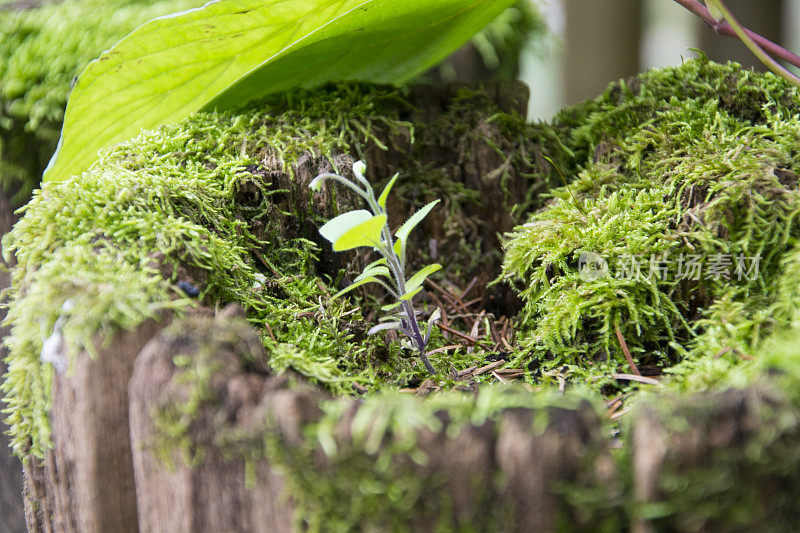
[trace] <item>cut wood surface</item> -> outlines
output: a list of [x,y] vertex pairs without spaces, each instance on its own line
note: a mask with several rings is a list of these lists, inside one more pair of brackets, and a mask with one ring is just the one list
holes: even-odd
[[127,387],[135,358],[143,347],[164,324],[152,319],[132,331],[120,333],[107,348],[100,347],[98,357],[94,360],[85,351],[77,356],[66,374],[56,374],[53,385],[53,406],[51,415],[53,446],[42,465],[37,465],[37,460],[31,456],[26,473],[26,499],[28,526],[30,531],[85,532],[138,532],[135,493],[129,432]]
[[[152,340],[137,359],[130,387],[130,428],[133,448],[140,530],[144,532],[272,532],[291,531],[292,506],[283,498],[281,478],[264,459],[255,459],[253,477],[248,484],[245,461],[240,458],[226,459],[216,444],[218,436],[216,428],[222,415],[243,431],[269,409],[275,409],[279,398],[295,394],[275,388],[275,380],[263,374],[245,372],[242,368],[243,359],[264,359],[257,332],[246,325],[243,317],[230,317],[241,322],[236,331],[244,331],[245,338],[232,341],[224,317],[215,319],[211,312],[191,315]],[[212,366],[218,370],[209,386],[222,397],[220,411],[211,407],[199,408],[191,428],[192,446],[202,448],[193,464],[188,464],[179,450],[169,450],[165,459],[154,452],[160,445],[152,416],[167,399],[192,395],[186,383],[176,377],[180,370],[175,363],[176,356],[198,357],[199,351],[211,350]],[[297,426],[303,422],[288,402],[285,414]],[[237,349],[254,350],[257,354],[241,353]]]

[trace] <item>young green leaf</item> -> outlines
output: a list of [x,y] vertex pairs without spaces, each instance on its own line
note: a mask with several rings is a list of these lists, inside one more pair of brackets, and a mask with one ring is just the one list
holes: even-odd
[[397,230],[396,235],[397,238],[402,241],[406,241],[410,233],[429,213],[441,200],[436,200],[431,202],[415,213]]
[[331,243],[334,244],[338,241],[340,237],[353,228],[371,219],[374,215],[366,210],[357,210],[341,214],[324,224],[319,230],[320,234]]
[[393,302],[393,303],[382,306],[381,309],[383,311],[391,311],[402,305],[402,304],[401,300],[397,302]]
[[196,9],[150,21],[128,35],[86,68],[76,82],[68,102],[59,147],[45,175],[46,180],[61,180],[85,170],[96,160],[99,150],[200,110],[234,109],[266,94],[298,87],[313,87],[332,80],[356,80],[395,84],[411,79],[449,55],[516,0],[272,0],[216,0]]
[[401,322],[386,322],[374,326],[367,331],[367,335],[372,335],[380,331],[387,330],[394,330],[403,328]]
[[354,281],[359,281],[359,280],[367,277],[384,276],[391,279],[391,274],[389,270],[386,266],[376,266],[374,267],[365,269]]
[[339,297],[349,292],[362,285],[373,282],[377,282],[381,281],[374,277],[368,277],[354,282],[350,285],[337,293],[333,297],[334,299]]
[[378,205],[383,209],[385,209],[388,196],[393,186],[399,175],[397,172],[391,179],[382,192],[378,200]]
[[360,160],[353,164],[353,172],[358,181],[367,188],[371,189],[371,186],[368,181],[363,174],[366,172],[366,164]]
[[380,245],[382,231],[387,221],[387,214],[382,214],[371,218],[351,228],[341,235],[333,244],[334,251],[345,251],[364,246],[372,247],[376,247]]
[[441,309],[437,307],[435,311],[432,313],[427,322],[427,329],[425,337],[426,344],[429,341],[433,326],[442,316]]
[[388,265],[387,260],[382,257],[377,260],[371,263],[365,267],[364,268],[365,271],[373,268],[380,265]]
[[417,287],[416,289],[401,296],[399,299],[403,301],[410,300],[419,293],[422,289],[422,287]]
[[422,269],[415,274],[405,283],[405,292],[412,292],[422,285],[426,278],[431,274],[441,269],[443,267],[439,264],[432,264]]

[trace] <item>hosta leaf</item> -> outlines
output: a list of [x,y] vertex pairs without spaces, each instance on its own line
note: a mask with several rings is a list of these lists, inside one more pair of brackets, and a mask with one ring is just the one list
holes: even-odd
[[366,210],[357,210],[342,214],[329,221],[320,228],[320,234],[331,243],[334,244],[338,241],[340,237],[353,228],[371,219],[374,215]]
[[386,224],[387,220],[387,214],[382,214],[371,218],[349,229],[336,240],[333,244],[334,251],[345,251],[364,246],[376,247],[380,244],[381,232]]
[[358,80],[392,83],[408,80],[446,57],[516,0],[216,0],[200,8],[150,21],[132,32],[84,70],[73,89],[67,106],[59,147],[44,177],[49,180],[59,180],[87,169],[97,158],[98,151],[141,132],[181,119],[198,110],[234,108],[265,94],[300,86],[309,87],[333,80]]
[[441,269],[443,267],[439,264],[432,264],[422,269],[415,274],[406,282],[405,287],[406,292],[412,292],[422,285],[425,279],[431,274]]

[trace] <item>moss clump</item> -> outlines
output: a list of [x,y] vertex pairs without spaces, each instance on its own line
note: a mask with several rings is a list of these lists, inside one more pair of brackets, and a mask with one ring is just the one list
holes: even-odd
[[[257,174],[262,161],[279,157],[289,170],[305,155],[329,165],[336,149],[366,141],[367,132],[354,127],[377,115],[364,110],[365,92],[341,90],[322,92],[317,101],[338,102],[340,123],[295,120],[304,105],[311,106],[312,98],[292,105],[290,96],[275,100],[265,111],[244,114],[200,115],[114,147],[88,172],[62,183],[47,183],[24,209],[24,217],[4,240],[3,251],[16,257],[8,322],[13,326],[7,342],[9,373],[3,387],[9,406],[13,446],[18,453],[42,454],[48,442],[49,369],[38,359],[44,340],[52,333],[57,317],[64,315],[63,339],[74,351],[91,347],[96,331],[108,336],[121,327],[129,328],[151,315],[154,308],[185,308],[193,302],[175,285],[183,280],[201,289],[200,301],[207,304],[240,302],[257,325],[263,328],[277,306],[284,310],[273,330],[277,342],[291,342],[287,336],[297,333],[298,312],[313,308],[324,325],[318,336],[344,339],[350,334],[325,321],[333,312],[319,299],[326,293],[314,282],[298,282],[294,286],[288,281],[315,275],[314,244],[304,239],[314,222],[277,211],[276,195],[285,194],[274,176]],[[308,196],[294,205],[284,202],[285,209],[309,213]],[[70,311],[61,310],[65,300],[74,299]],[[333,302],[339,312],[348,303]],[[262,263],[252,251],[261,249]],[[320,211],[334,212],[335,203]],[[277,289],[286,284],[289,296]],[[308,323],[308,331],[320,325]],[[103,291],[106,297],[93,298]]]
[[[313,197],[305,185],[321,171],[347,171],[356,157],[377,160],[392,156],[387,146],[401,144],[411,150],[431,149],[430,143],[413,140],[421,122],[403,90],[360,84],[343,84],[273,96],[237,112],[198,115],[109,149],[90,170],[63,183],[46,183],[23,210],[24,216],[3,242],[4,252],[16,258],[9,310],[9,373],[3,387],[10,409],[11,430],[16,452],[41,455],[48,443],[49,367],[39,359],[43,343],[53,332],[58,319],[70,355],[92,347],[97,331],[110,339],[118,328],[131,328],[160,309],[182,310],[199,303],[211,306],[238,302],[258,329],[275,371],[291,368],[336,393],[406,386],[423,375],[413,359],[379,337],[366,337],[367,325],[356,302],[329,299],[339,282],[367,259],[357,255],[335,254],[321,245],[317,228],[342,208],[354,208],[354,198],[332,191]],[[442,351],[433,359],[442,369],[465,368],[481,362],[480,354],[454,357]],[[424,199],[414,195],[401,208],[405,213]],[[199,289],[199,299],[191,299],[179,286]],[[437,332],[432,346],[440,346],[443,340]],[[453,138],[437,138],[435,142],[448,145]],[[472,105],[470,113],[482,113],[478,105]],[[525,122],[515,115],[509,122]]]
[[45,4],[34,9],[4,10],[0,18],[0,180],[6,192],[15,195],[11,202],[17,207],[27,200],[32,189],[38,185],[42,173],[57,144],[66,103],[72,81],[90,61],[140,24],[152,18],[202,5],[200,0],[70,0],[62,2]]
[[[641,367],[664,367],[712,355],[735,363],[763,333],[754,323],[769,322],[766,309],[779,298],[778,282],[782,259],[800,234],[797,222],[800,124],[795,118],[800,108],[797,90],[771,75],[748,72],[734,64],[716,65],[701,57],[680,67],[653,71],[625,83],[614,84],[602,97],[562,113],[556,122],[570,123],[573,131],[567,144],[577,157],[571,185],[552,191],[553,201],[509,237],[503,278],[519,283],[526,303],[522,318],[527,330],[523,343],[527,350],[510,364],[543,362],[545,370],[580,378],[607,376],[626,364],[617,330]],[[589,270],[581,272],[580,254],[598,254],[608,265],[608,275],[593,276]]]

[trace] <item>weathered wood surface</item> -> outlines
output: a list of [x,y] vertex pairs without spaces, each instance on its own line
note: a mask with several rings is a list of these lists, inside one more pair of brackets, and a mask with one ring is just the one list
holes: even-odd
[[[130,422],[140,530],[144,532],[272,532],[291,531],[292,506],[282,498],[283,482],[264,459],[255,461],[253,485],[248,488],[245,461],[240,458],[226,459],[217,445],[222,420],[230,423],[229,429],[246,430],[261,420],[266,421],[265,411],[283,410],[286,421],[299,427],[306,417],[294,405],[315,407],[312,401],[280,388],[284,380],[276,380],[263,373],[249,372],[241,367],[244,360],[266,360],[257,333],[244,323],[244,319],[227,310],[215,318],[211,312],[193,314],[157,336],[148,344],[137,359],[130,385]],[[213,406],[200,406],[191,427],[192,446],[198,448],[196,463],[190,466],[176,449],[169,454],[167,467],[155,451],[160,446],[152,415],[166,400],[177,398],[188,401],[191,396],[190,385],[175,378],[180,371],[175,362],[175,356],[199,357],[202,350],[211,350],[209,363],[218,369],[209,386],[221,401]],[[231,320],[238,321],[237,338],[232,340],[227,328]]]
[[[0,514],[3,524],[3,531],[10,533],[16,533],[25,531],[25,523],[22,494],[23,480],[21,463],[10,451],[8,438],[6,434],[8,429],[3,420],[5,416],[0,413]],[[5,193],[0,190],[0,237],[8,232],[16,221],[16,217]],[[8,266],[0,257],[0,291],[9,287],[11,283]],[[0,306],[0,338],[4,339],[9,332],[9,328],[2,325],[6,314],[6,309]],[[0,344],[0,377],[5,374],[6,368],[3,361],[7,354],[7,349],[4,344]],[[4,406],[0,401],[0,407]]]
[[800,518],[800,412],[779,391],[761,385],[742,390],[730,390],[685,396],[670,396],[644,406],[633,419],[631,439],[634,498],[637,518],[632,531],[639,533],[662,531],[795,531]]
[[106,349],[99,346],[99,355],[95,360],[84,352],[77,356],[66,374],[56,374],[53,385],[53,406],[51,416],[53,446],[42,466],[31,457],[26,472],[27,487],[25,493],[29,531],[83,532],[138,532],[137,513],[128,420],[127,386],[132,372],[134,360],[146,343],[165,325],[152,319],[131,331],[120,333]]
[[[498,501],[508,503],[513,510],[515,531],[553,531],[567,523],[574,529],[591,530],[598,513],[610,507],[620,490],[616,469],[608,449],[608,442],[602,435],[600,422],[588,402],[580,408],[576,409],[550,408],[547,413],[549,422],[542,432],[535,431],[532,417],[537,413],[521,409],[505,414],[501,420],[501,430],[497,445],[497,459],[499,470],[507,481]],[[602,501],[597,502],[600,510],[570,503],[568,497],[569,491],[588,490],[600,491]]]
[[[227,317],[204,312],[179,320],[148,344],[137,359],[129,389],[131,430],[140,527],[145,532],[291,531],[293,507],[282,491],[284,482],[264,458],[255,460],[256,472],[251,489],[247,487],[244,460],[231,458],[218,446],[229,435],[272,430],[289,447],[301,447],[305,425],[318,419],[321,413],[316,403],[325,396],[308,388],[287,388],[288,382],[245,367],[243,361],[264,360],[257,333],[246,325],[234,325]],[[431,489],[423,496],[426,503],[409,526],[413,531],[435,531],[439,512],[451,512],[456,526],[469,527],[499,504],[511,514],[517,531],[550,531],[567,516],[571,523],[587,526],[572,510],[561,489],[564,484],[585,489],[601,488],[610,495],[619,487],[601,430],[600,420],[588,402],[577,409],[547,409],[549,420],[540,434],[533,430],[535,412],[528,409],[508,410],[497,422],[490,420],[478,426],[468,424],[452,436],[444,412],[440,430],[420,429],[417,438],[418,448],[427,458],[423,465],[402,454],[393,459],[398,472],[410,472]],[[214,398],[194,412],[187,437],[196,463],[187,465],[186,456],[173,448],[168,454],[168,467],[162,461],[165,447],[177,445],[160,440],[153,415],[166,405],[185,404],[195,397],[184,377],[202,375],[207,367],[216,369],[205,390],[204,398]],[[352,424],[362,404],[354,399],[334,431],[339,448],[355,449]],[[315,455],[315,473],[334,483],[341,473],[321,452]],[[201,364],[183,375],[175,360],[185,355]],[[264,425],[270,419],[275,426]],[[498,484],[498,475],[506,480]]]
[[[467,424],[454,436],[445,412],[439,430],[421,429],[416,446],[429,458],[421,464],[402,454],[392,459],[437,490],[425,495],[425,505],[408,526],[417,531],[434,531],[438,512],[447,512],[456,526],[480,526],[484,512],[509,520],[503,530],[553,531],[565,526],[586,532],[605,524],[642,531],[732,531],[788,524],[799,515],[790,501],[800,495],[797,464],[800,415],[778,392],[758,387],[652,402],[633,412],[630,451],[614,460],[600,419],[589,401],[572,408],[509,409],[478,426]],[[308,387],[287,386],[287,378],[268,375],[258,333],[229,308],[219,314],[202,310],[177,321],[167,330],[150,324],[148,331],[128,334],[126,345],[142,347],[144,337],[152,338],[137,357],[128,388],[131,442],[117,447],[118,455],[132,457],[133,469],[117,460],[112,496],[100,499],[88,486],[90,479],[102,487],[97,466],[103,458],[78,456],[64,438],[92,449],[100,439],[81,435],[58,412],[54,413],[55,446],[42,467],[26,469],[30,488],[41,492],[27,495],[37,513],[31,531],[107,531],[186,532],[292,532],[294,506],[284,492],[284,479],[257,453],[249,467],[230,446],[232,435],[259,435],[271,431],[284,442],[298,447],[303,441],[305,425],[320,418],[318,402],[326,396]],[[213,370],[207,382],[210,401],[193,413],[182,446],[160,440],[157,413],[164,405],[185,405],[194,392],[177,362],[181,357]],[[725,509],[738,498],[730,493],[743,487],[765,503],[730,526],[727,513],[705,511],[704,491]],[[339,447],[353,447],[352,423],[363,404],[354,399],[333,432]],[[96,416],[73,392],[78,385],[91,388],[89,380],[72,382],[70,389],[59,383],[58,401],[75,401],[73,419]],[[315,455],[313,475],[336,481],[336,467],[321,453]],[[657,518],[642,519],[638,513],[651,504],[662,510]],[[119,408],[113,418],[122,428],[127,414]],[[93,434],[113,419],[87,424]],[[683,475],[694,484],[689,488],[674,485]],[[731,477],[721,486],[715,468]],[[130,503],[138,505],[138,520],[130,515]],[[124,441],[117,434],[103,441]]]

